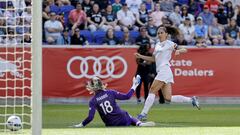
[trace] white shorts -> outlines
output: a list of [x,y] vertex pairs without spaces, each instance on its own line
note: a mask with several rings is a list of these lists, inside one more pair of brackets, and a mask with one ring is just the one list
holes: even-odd
[[158,71],[156,76],[155,79],[161,81],[162,81],[166,83],[174,83],[173,74],[171,69],[170,66],[166,65],[159,67],[160,70]]

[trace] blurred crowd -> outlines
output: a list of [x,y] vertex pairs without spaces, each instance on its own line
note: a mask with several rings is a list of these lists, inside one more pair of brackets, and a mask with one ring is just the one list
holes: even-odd
[[32,13],[32,9],[31,0],[7,0],[5,1],[1,0],[0,3],[0,45],[6,45],[6,44],[10,45],[14,45],[29,44],[31,43],[31,33]]
[[[42,16],[43,44],[50,45],[136,45],[153,44],[158,41],[157,34],[157,30],[158,26],[163,25],[175,27],[180,33],[176,36],[169,36],[170,39],[180,45],[188,45],[202,47],[213,46],[235,46],[240,45],[240,34],[239,30],[240,24],[240,0],[42,0]],[[31,22],[32,18],[31,11],[31,0],[5,0],[8,2],[0,2],[0,44],[8,43],[12,44],[19,43],[31,43]]]

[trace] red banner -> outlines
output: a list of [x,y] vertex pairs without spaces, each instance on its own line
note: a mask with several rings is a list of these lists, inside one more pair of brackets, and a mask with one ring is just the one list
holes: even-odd
[[[94,75],[100,75],[104,82],[108,84],[108,88],[116,89],[123,92],[128,91],[131,85],[133,76],[134,76],[136,69],[136,62],[133,53],[136,53],[136,48],[44,48],[43,52],[43,96],[48,97],[67,97],[88,96],[88,93],[85,88],[86,81]],[[199,96],[240,96],[240,85],[239,81],[240,73],[240,61],[236,60],[240,57],[240,49],[212,48],[204,48],[202,49],[196,48],[194,49],[189,49],[187,53],[180,56],[173,56],[172,65],[173,72],[175,76],[175,82],[173,85],[173,93],[174,95],[178,94],[190,96],[194,95]]]
[[240,49],[234,48],[228,48],[230,49],[223,48],[219,48],[201,49],[195,48],[197,49],[189,49],[188,53],[182,55],[178,57],[174,57],[172,61],[174,76],[175,74],[175,82],[176,82],[173,86],[173,94],[191,95],[204,96],[220,96],[224,97],[233,96],[240,97],[240,85],[239,81],[240,73],[240,61],[236,59],[240,58]]
[[134,54],[136,52],[136,48],[80,48],[44,48],[43,53],[43,96],[48,97],[70,97],[85,96],[89,94],[85,88],[86,81],[93,76],[96,75],[102,78],[103,82],[108,84],[108,87],[122,91],[128,91],[131,86],[132,81],[132,77],[134,76],[136,68],[136,64]]

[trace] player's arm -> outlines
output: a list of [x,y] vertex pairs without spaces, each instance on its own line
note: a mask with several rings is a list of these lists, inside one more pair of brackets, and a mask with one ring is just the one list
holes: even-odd
[[142,55],[138,53],[135,53],[135,57],[138,58],[140,58],[146,61],[153,62],[155,62],[155,58],[152,54],[152,56],[148,56]]
[[75,128],[80,128],[85,126],[93,120],[94,116],[96,111],[94,102],[93,101],[92,99],[89,103],[89,110],[88,117],[79,124],[72,126]]
[[135,91],[136,87],[140,84],[141,78],[138,74],[135,79],[135,76],[133,79],[133,83],[131,89],[127,92],[129,93],[124,94],[126,93],[114,92],[114,94],[116,99],[121,100],[126,100],[131,98]]
[[187,51],[187,49],[182,46],[177,46],[175,43],[174,47],[175,51],[175,55],[179,55],[183,53],[186,53]]

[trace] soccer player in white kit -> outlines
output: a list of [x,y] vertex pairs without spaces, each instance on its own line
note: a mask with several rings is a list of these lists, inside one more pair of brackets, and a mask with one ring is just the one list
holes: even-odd
[[168,39],[168,31],[166,27],[162,26],[159,26],[157,34],[158,34],[159,42],[157,42],[153,53],[153,56],[145,56],[138,53],[135,54],[136,58],[140,58],[144,60],[152,62],[156,62],[156,66],[157,74],[150,88],[149,94],[145,102],[144,107],[142,111],[138,116],[139,121],[140,120],[146,120],[148,112],[153,104],[155,99],[155,94],[161,89],[165,100],[169,102],[184,103],[193,103],[191,104],[199,109],[200,109],[199,102],[198,102],[196,97],[194,95],[191,99],[191,97],[187,97],[180,95],[176,95],[172,96],[172,89],[171,84],[174,83],[173,76],[173,74],[170,67],[170,63],[172,52],[175,51],[175,55],[179,55],[180,53],[184,53],[188,51],[184,48],[178,48],[176,44]]

